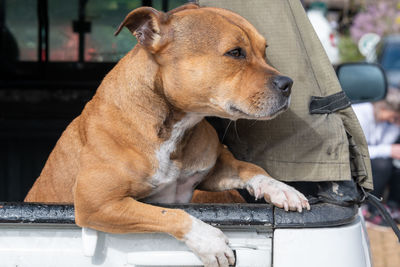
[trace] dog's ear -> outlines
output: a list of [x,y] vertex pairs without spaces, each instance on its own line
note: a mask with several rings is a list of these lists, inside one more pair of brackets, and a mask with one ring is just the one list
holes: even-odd
[[136,9],[129,13],[120,25],[114,35],[118,35],[124,26],[128,28],[135,37],[136,37],[139,44],[145,47],[152,52],[156,52],[162,45],[161,28],[162,24],[166,21],[168,17],[167,14],[150,7],[142,7]]

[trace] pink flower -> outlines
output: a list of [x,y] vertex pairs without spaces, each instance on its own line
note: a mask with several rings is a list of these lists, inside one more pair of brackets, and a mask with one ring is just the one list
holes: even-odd
[[376,33],[382,37],[383,36],[389,34],[400,33],[400,13],[398,1],[394,0],[376,0],[374,1],[371,0],[367,1],[368,5],[364,11],[358,13],[354,18],[352,26],[350,28],[350,32],[352,39],[356,42],[365,34],[371,32]]

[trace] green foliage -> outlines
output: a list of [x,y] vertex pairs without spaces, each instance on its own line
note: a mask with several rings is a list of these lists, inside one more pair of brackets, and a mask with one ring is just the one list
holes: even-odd
[[341,62],[356,62],[363,61],[364,57],[359,52],[357,44],[355,44],[352,38],[348,35],[344,35],[340,37],[340,38],[338,47],[341,60]]

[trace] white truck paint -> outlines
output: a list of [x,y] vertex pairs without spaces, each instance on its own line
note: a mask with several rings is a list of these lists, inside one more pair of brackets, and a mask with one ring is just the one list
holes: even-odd
[[[110,267],[121,266],[127,267],[142,266],[202,266],[200,261],[183,243],[168,235],[159,233],[149,234],[110,234],[91,230],[87,231],[73,225],[32,225],[0,224],[0,267],[70,267],[75,266],[79,267],[94,266]],[[236,266],[259,267],[271,267],[272,247],[272,232],[259,233],[254,229],[223,229],[236,253],[237,262]]]
[[301,266],[316,267],[320,266],[327,267],[371,267],[371,261],[369,249],[369,243],[365,228],[362,221],[359,216],[352,224],[338,227],[320,228],[288,229],[279,229],[275,230],[273,235],[274,243],[273,257],[274,261],[274,267],[288,267]]
[[[202,266],[200,260],[181,242],[168,235],[158,233],[150,234],[110,234],[88,229],[82,229],[74,225],[40,224],[0,224],[0,267],[42,267],[101,266],[108,267],[121,266],[125,267],[154,266]],[[357,216],[352,223],[338,227],[316,228],[273,229],[267,226],[263,228],[239,227],[229,227],[221,228],[229,239],[231,248],[236,251],[236,267],[339,267],[371,267],[371,262],[367,237],[361,216]]]

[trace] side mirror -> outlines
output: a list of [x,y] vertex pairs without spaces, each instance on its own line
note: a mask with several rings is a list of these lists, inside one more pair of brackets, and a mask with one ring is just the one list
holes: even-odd
[[368,63],[345,63],[339,65],[336,70],[339,81],[343,90],[350,99],[352,104],[366,102],[373,102],[381,100],[385,98],[387,92],[388,84],[384,71],[378,64]]

